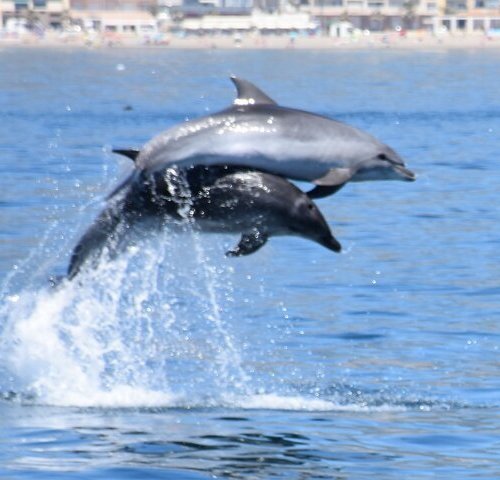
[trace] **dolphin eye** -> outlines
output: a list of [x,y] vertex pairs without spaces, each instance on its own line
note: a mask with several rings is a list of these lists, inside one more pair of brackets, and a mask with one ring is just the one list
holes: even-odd
[[313,210],[313,208],[314,208],[312,203],[311,203],[307,205],[307,207],[309,210]]
[[377,159],[388,162],[389,163],[393,165],[395,165],[398,163],[384,153],[382,153],[377,155]]

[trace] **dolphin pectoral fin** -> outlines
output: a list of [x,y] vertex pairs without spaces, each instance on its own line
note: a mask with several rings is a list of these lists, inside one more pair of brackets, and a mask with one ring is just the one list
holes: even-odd
[[229,77],[237,89],[237,97],[233,102],[235,106],[258,105],[277,105],[277,103],[252,83],[234,76]]
[[328,187],[334,187],[341,186],[347,182],[351,179],[354,173],[351,169],[347,168],[332,168],[323,176],[312,181],[316,186]]
[[345,184],[344,182],[343,184],[331,186],[319,186],[319,185],[315,187],[311,190],[305,193],[307,196],[312,199],[324,198],[325,197],[333,194],[340,190]]
[[230,257],[234,257],[239,256],[248,255],[255,252],[263,246],[268,240],[268,236],[255,229],[251,232],[242,234],[241,238],[237,246],[233,249],[226,252],[226,256]]
[[113,149],[112,152],[126,157],[130,159],[135,162],[136,158],[137,158],[140,152],[139,150],[131,149]]

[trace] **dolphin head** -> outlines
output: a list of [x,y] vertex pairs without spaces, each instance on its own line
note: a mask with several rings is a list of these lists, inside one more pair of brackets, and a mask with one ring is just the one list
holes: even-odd
[[333,235],[324,217],[316,205],[305,195],[301,195],[295,202],[293,209],[289,218],[289,222],[287,226],[290,234],[300,236],[311,240],[333,251],[337,252],[341,252],[341,245]]
[[370,153],[370,157],[357,164],[356,172],[351,181],[384,180],[393,180],[414,181],[416,176],[411,170],[407,169],[403,160],[390,146],[380,144],[375,146]]

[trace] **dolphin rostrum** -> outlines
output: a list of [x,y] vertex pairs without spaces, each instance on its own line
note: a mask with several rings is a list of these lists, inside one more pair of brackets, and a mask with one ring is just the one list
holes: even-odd
[[136,168],[149,173],[171,166],[186,168],[197,165],[228,165],[248,167],[292,179],[312,182],[317,186],[308,194],[315,199],[335,192],[349,181],[386,180],[390,179],[411,181],[415,179],[414,173],[407,169],[401,157],[391,148],[367,133],[346,124],[317,114],[281,106],[250,82],[234,77],[230,77],[237,89],[237,97],[231,107],[216,113],[173,126],[155,137],[143,146],[136,160]]
[[[183,170],[170,168],[153,172],[149,175],[141,174],[132,176],[108,198],[108,205],[84,234],[73,251],[68,270],[68,278],[73,278],[85,264],[95,265],[104,251],[113,259],[126,244],[126,238],[135,225],[157,228],[191,228],[205,232],[242,234],[236,247],[226,252],[226,256],[238,256],[251,254],[261,248],[271,236],[291,235],[306,238],[336,252],[341,251],[341,245],[335,238],[319,209],[306,194],[282,177],[262,172],[236,167],[198,166]],[[134,159],[139,153],[131,150],[118,150],[117,152]]]

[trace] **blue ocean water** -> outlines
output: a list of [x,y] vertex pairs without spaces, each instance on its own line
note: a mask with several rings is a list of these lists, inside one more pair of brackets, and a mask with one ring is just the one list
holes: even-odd
[[[0,49],[0,478],[165,478],[188,479],[222,478],[353,479],[500,478],[500,287],[497,264],[500,241],[498,200],[500,128],[500,51],[171,51],[160,49],[54,50]],[[131,169],[130,162],[111,153],[112,148],[137,147],[170,125],[226,107],[234,97],[230,73],[252,80],[281,104],[311,110],[363,128],[395,148],[418,175],[416,183],[378,182],[348,185],[336,195],[316,201],[345,249],[340,256],[300,238],[273,238],[262,250],[246,258],[225,258],[223,253],[238,240],[235,236],[166,233],[151,236],[116,260],[53,292],[46,278],[64,272],[73,246],[104,205],[106,196]]]

